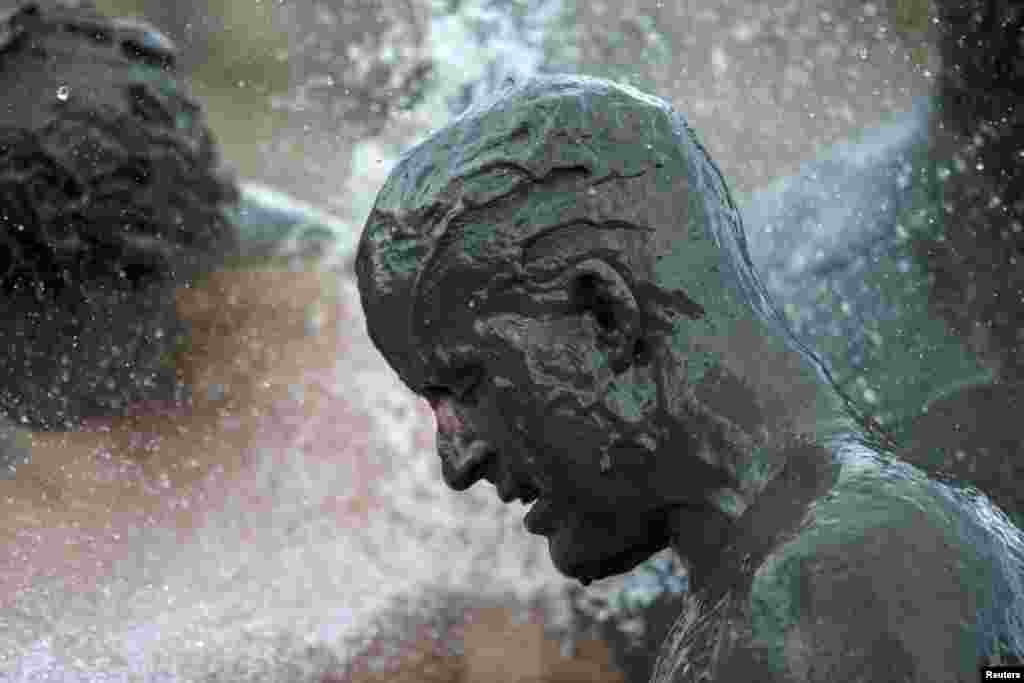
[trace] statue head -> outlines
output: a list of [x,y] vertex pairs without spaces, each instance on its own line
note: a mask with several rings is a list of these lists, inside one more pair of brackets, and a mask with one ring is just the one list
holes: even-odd
[[85,2],[28,2],[0,15],[0,265],[0,302],[8,316],[0,336],[0,411],[36,428],[66,428],[82,417],[120,412],[127,402],[169,398],[176,382],[173,364],[168,362],[181,327],[174,310],[174,289],[219,265],[235,247],[236,233],[229,214],[238,196],[233,182],[221,172],[213,138],[182,74],[176,70],[176,48],[167,38],[143,22],[106,18]]
[[445,481],[458,491],[483,478],[494,484],[503,500],[536,501],[525,519],[529,530],[548,536],[553,561],[562,572],[586,580],[626,571],[669,543],[670,512],[692,512],[694,543],[709,528],[738,515],[780,467],[773,441],[820,429],[817,371],[798,353],[751,267],[739,216],[721,175],[683,118],[665,102],[626,86],[587,77],[545,76],[506,87],[403,155],[381,190],[364,229],[355,262],[370,338],[405,383],[432,403],[438,419],[438,445]]

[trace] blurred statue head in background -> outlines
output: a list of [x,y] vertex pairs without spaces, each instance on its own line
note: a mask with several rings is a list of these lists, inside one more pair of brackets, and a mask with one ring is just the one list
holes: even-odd
[[502,500],[534,503],[525,520],[530,531],[548,536],[553,561],[562,572],[585,581],[627,571],[676,537],[672,517],[689,516],[681,549],[684,556],[738,516],[782,466],[775,441],[820,428],[818,374],[798,352],[752,269],[739,216],[721,175],[684,120],[666,102],[622,85],[585,77],[545,76],[508,86],[402,156],[380,193],[362,235],[355,266],[371,339],[406,384],[432,402],[438,421],[438,446],[447,483],[459,491],[484,478],[495,485]]
[[0,412],[36,428],[69,428],[84,417],[117,413],[131,402],[171,398],[178,387],[172,357],[183,329],[174,310],[173,290],[219,265],[237,246],[229,211],[237,197],[233,182],[221,174],[214,141],[183,77],[175,70],[176,50],[166,37],[142,22],[109,19],[93,10],[90,3],[29,3],[0,16],[0,247],[0,296],[6,320],[0,331]]

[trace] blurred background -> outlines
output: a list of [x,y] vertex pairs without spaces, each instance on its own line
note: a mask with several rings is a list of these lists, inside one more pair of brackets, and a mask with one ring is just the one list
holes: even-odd
[[669,99],[689,116],[738,192],[747,192],[789,172],[830,144],[911,108],[915,98],[928,93],[938,68],[929,4],[923,0],[853,3],[818,0],[785,3],[699,2],[574,3],[570,0],[409,0],[395,3],[242,1],[165,3],[128,0],[102,0],[96,5],[112,14],[144,16],[176,40],[228,160],[245,177],[266,182],[358,221],[367,207],[356,200],[348,184],[384,177],[395,154],[456,114],[475,96],[505,79],[538,71],[575,71],[624,80]]
[[[233,407],[203,416],[204,424],[243,435],[210,451],[193,416],[178,422],[174,434],[162,423],[117,423],[126,435],[106,446],[105,462],[123,462],[111,477],[139,478],[147,506],[124,505],[83,533],[81,515],[66,511],[12,533],[0,622],[0,675],[11,681],[645,681],[656,645],[678,608],[686,577],[665,553],[629,574],[581,589],[551,569],[545,545],[524,532],[521,505],[503,506],[484,484],[458,496],[443,487],[433,448],[433,417],[396,379],[366,340],[354,285],[344,265],[380,186],[400,153],[506,79],[553,71],[571,71],[623,80],[669,100],[688,117],[746,209],[752,253],[775,293],[796,306],[786,311],[799,321],[800,292],[816,265],[853,248],[835,234],[896,239],[900,206],[878,208],[886,195],[864,177],[899,190],[911,143],[927,137],[941,69],[941,11],[925,0],[762,0],[592,1],[560,0],[96,0],[109,15],[145,17],[177,42],[226,164],[245,185],[330,225],[336,244],[325,260],[229,277],[183,302],[198,329],[196,347],[207,391],[235,393]],[[874,361],[861,359],[839,368],[866,412],[877,406],[882,379],[860,373]],[[103,448],[73,437],[37,437],[33,450],[58,462],[76,449],[92,457]],[[206,478],[178,476],[173,464],[210,453]],[[822,229],[823,205],[857,206]],[[161,452],[147,467],[120,455]],[[239,347],[254,358],[240,378]],[[838,366],[851,354],[845,345],[831,351]],[[815,247],[795,261],[794,242]],[[984,362],[957,372],[984,374]],[[831,169],[830,184],[810,183]]]

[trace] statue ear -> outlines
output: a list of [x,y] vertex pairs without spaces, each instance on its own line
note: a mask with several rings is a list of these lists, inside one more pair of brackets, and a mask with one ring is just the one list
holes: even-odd
[[643,328],[641,311],[626,279],[614,268],[602,259],[589,259],[575,265],[571,276],[569,296],[576,313],[593,315],[600,331],[600,340],[608,350],[612,359],[611,368],[617,373],[621,373],[637,362],[646,363],[646,343],[642,338]]

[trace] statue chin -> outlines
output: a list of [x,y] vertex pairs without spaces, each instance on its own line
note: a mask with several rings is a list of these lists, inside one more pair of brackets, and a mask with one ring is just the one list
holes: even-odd
[[548,535],[549,552],[556,568],[565,575],[587,584],[593,581],[628,572],[651,556],[669,545],[668,532],[658,527],[652,527],[649,535],[627,539],[616,538],[602,529],[600,525],[586,526],[582,529],[566,525]]

